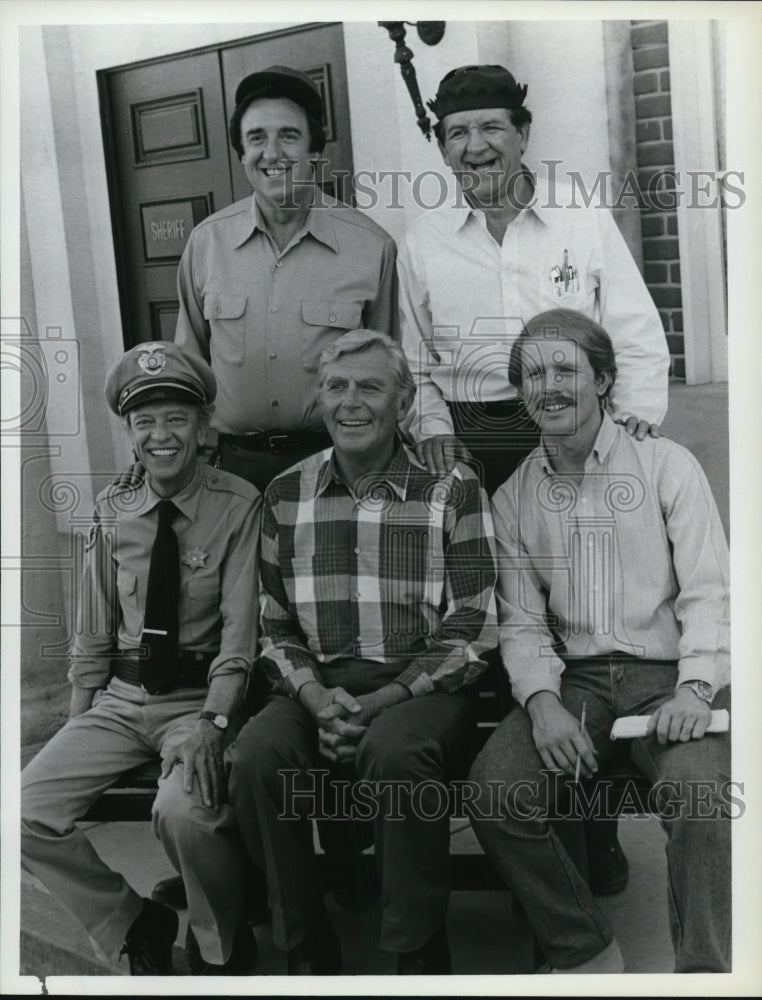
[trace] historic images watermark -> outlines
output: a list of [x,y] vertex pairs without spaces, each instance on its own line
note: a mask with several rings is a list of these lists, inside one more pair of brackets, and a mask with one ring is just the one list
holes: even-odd
[[[643,211],[670,211],[680,207],[692,209],[739,209],[746,203],[745,172],[736,170],[719,171],[700,169],[679,171],[672,168],[661,168],[648,172],[627,171],[622,177],[609,170],[598,171],[591,183],[578,171],[563,168],[564,160],[541,160],[538,171],[528,171],[536,193],[526,208],[555,209],[639,209]],[[330,169],[327,160],[314,160],[314,180],[295,181],[284,193],[283,208],[296,208],[300,200],[297,194],[299,188],[310,189],[316,208],[331,208],[335,205],[328,193],[334,190],[353,190],[355,207],[364,211],[379,209],[405,209],[411,205],[426,210],[442,208],[446,205],[457,208],[470,207],[469,195],[478,186],[480,190],[480,202],[490,206],[516,202],[518,185],[526,175],[524,171],[508,174],[499,170],[458,173],[456,186],[451,173],[433,169],[419,171],[366,169],[355,171]],[[489,179],[490,185],[485,198],[485,178]]]
[[576,782],[560,771],[541,770],[541,780],[526,779],[510,783],[498,779],[482,785],[468,779],[454,780],[447,784],[430,779],[417,782],[409,780],[352,780],[331,776],[329,769],[280,770],[283,806],[278,818],[285,821],[304,819],[323,821],[402,821],[408,818],[429,822],[440,821],[448,815],[454,819],[499,820],[506,816],[523,821],[578,819],[614,819],[623,814],[656,815],[665,822],[679,818],[698,820],[727,818],[740,819],[745,815],[744,782],[729,780],[661,780],[654,783],[645,795],[641,786],[632,778],[621,784],[607,777]]

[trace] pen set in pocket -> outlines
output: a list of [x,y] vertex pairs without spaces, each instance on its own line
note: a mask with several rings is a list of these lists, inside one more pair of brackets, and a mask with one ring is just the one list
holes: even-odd
[[575,292],[579,290],[579,281],[577,269],[569,263],[569,257],[568,250],[564,248],[563,267],[556,265],[551,268],[550,273],[550,278],[553,285],[554,295],[559,298],[570,292]]

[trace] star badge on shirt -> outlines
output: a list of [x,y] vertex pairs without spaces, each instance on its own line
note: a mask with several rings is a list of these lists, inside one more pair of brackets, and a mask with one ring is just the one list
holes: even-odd
[[190,567],[194,570],[201,567],[205,567],[208,555],[209,554],[196,547],[195,549],[185,552],[181,558],[181,563]]

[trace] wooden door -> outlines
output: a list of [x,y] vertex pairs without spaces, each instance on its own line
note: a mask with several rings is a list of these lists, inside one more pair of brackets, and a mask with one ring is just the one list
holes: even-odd
[[312,76],[324,97],[328,142],[325,150],[327,187],[340,197],[351,198],[351,185],[340,180],[352,174],[351,141],[342,24],[308,25],[100,72],[99,81],[110,200],[125,348],[151,339],[173,340],[177,313],[176,268],[192,227],[210,214],[251,193],[244,171],[229,143],[227,129],[237,85],[246,74],[279,63],[303,70]]

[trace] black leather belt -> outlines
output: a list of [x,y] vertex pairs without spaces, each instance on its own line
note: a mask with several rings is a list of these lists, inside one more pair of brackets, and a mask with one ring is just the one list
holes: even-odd
[[288,432],[276,431],[259,433],[248,435],[233,435],[220,433],[218,438],[221,445],[242,449],[248,451],[277,453],[282,451],[308,449],[316,451],[331,446],[331,439],[327,431],[323,429],[314,431]]
[[[181,650],[178,655],[178,668],[176,682],[171,689],[206,687],[208,682],[207,677],[210,664],[218,654],[193,651],[189,650]],[[120,650],[118,656],[112,659],[112,669],[113,675],[124,682],[138,687],[142,686],[140,678],[140,660],[137,650]]]

